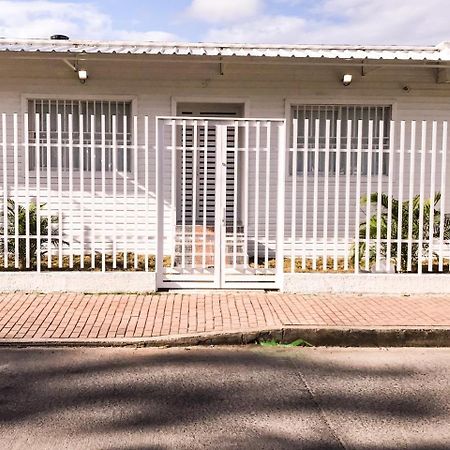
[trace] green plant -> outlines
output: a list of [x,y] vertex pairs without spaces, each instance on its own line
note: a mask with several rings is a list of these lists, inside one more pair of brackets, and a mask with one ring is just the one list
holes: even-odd
[[283,344],[279,342],[274,339],[270,340],[264,341],[259,342],[260,345],[266,347],[272,347],[276,346],[283,347],[312,347],[312,344],[311,344],[306,341],[302,339],[298,339],[290,343],[284,344]]
[[[30,267],[35,264],[38,254],[42,255],[46,253],[49,243],[48,235],[49,231],[49,217],[44,204],[40,204],[40,216],[38,222],[37,206],[35,202],[31,202],[26,206],[16,204],[13,199],[8,199],[7,206],[7,232],[8,236],[7,243],[7,250],[9,254],[15,254],[17,240],[17,245],[19,264],[19,268],[23,271],[26,267],[27,255],[30,261]],[[58,234],[58,229],[56,225],[59,219],[55,216],[50,216],[50,235]],[[56,238],[50,238],[50,245],[58,246],[60,241]],[[27,218],[28,216],[29,238],[26,237],[27,231]],[[40,237],[38,246],[38,230]],[[16,224],[17,226],[17,239],[16,236]],[[5,234],[3,229],[1,234]],[[67,244],[64,240],[62,244]],[[2,240],[1,245],[4,245]]]
[[[391,212],[391,228],[390,237],[391,241],[389,247],[387,242],[380,242],[380,256],[386,258],[390,246],[390,257],[396,261],[400,260],[401,272],[408,271],[408,261],[411,260],[411,267],[413,271],[417,270],[420,250],[425,257],[428,253],[429,247],[429,238],[440,238],[440,230],[441,212],[436,207],[442,197],[438,191],[433,200],[429,199],[423,201],[423,218],[421,222],[421,199],[419,195],[415,196],[412,201],[408,200],[400,203],[398,200],[383,193],[373,193],[369,199],[365,196],[361,197],[361,204],[365,204],[369,201],[376,206],[380,200],[382,209],[379,221],[376,213],[369,218],[368,222],[361,223],[359,230],[359,239],[366,239],[367,226],[371,242],[368,249],[369,261],[371,265],[376,261],[377,241],[378,232],[381,241],[388,239],[388,227],[389,207]],[[360,263],[365,262],[366,254],[366,242],[360,242],[358,247],[359,259]],[[450,222],[444,221],[444,239],[450,239]],[[351,257],[354,263],[356,254],[356,248],[353,244],[351,251]],[[434,208],[432,222],[430,228],[431,207],[432,203]],[[418,241],[423,230],[421,249]],[[398,247],[399,228],[402,242]],[[401,209],[401,226],[399,219],[400,207]],[[412,213],[411,230],[409,217]],[[413,241],[409,244],[405,241],[409,239]]]

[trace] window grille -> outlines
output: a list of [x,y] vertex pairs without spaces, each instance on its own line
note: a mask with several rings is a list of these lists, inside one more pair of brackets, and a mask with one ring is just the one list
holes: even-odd
[[[98,172],[102,170],[102,116],[105,116],[105,172],[113,172],[113,116],[116,121],[116,146],[117,170],[123,171],[125,164],[124,157],[126,152],[127,171],[131,171],[132,163],[132,151],[130,147],[132,142],[131,115],[131,102],[115,101],[30,99],[28,102],[30,155],[30,170],[35,170],[35,144],[39,144],[40,154],[40,170],[47,169],[47,114],[49,114],[50,146],[50,164],[52,169],[58,169],[58,115],[61,115],[61,169],[66,172],[69,168],[69,116],[72,115],[72,128],[73,170],[80,170],[80,138],[82,138],[84,158],[83,171],[91,171],[91,152],[93,143],[95,150],[95,166],[94,170]],[[39,114],[39,143],[36,143],[36,115]],[[80,135],[80,121],[81,115],[83,122],[83,136]],[[91,117],[94,117],[94,128],[91,127]]]
[[[361,165],[361,175],[367,175],[368,165],[369,129],[369,122],[373,121],[372,148],[372,175],[378,175],[379,159],[381,155],[382,159],[383,175],[388,175],[389,170],[388,166],[389,160],[387,152],[389,148],[389,140],[390,122],[392,118],[392,106],[368,105],[294,105],[292,109],[292,119],[298,120],[297,146],[299,154],[297,160],[297,174],[303,174],[304,170],[303,166],[304,162],[300,154],[305,145],[308,144],[307,173],[313,173],[315,161],[313,149],[316,143],[317,125],[319,129],[319,166],[318,170],[319,174],[324,174],[325,170],[326,122],[329,121],[330,132],[329,137],[329,175],[336,175],[338,169],[336,165],[336,149],[339,144],[341,151],[339,173],[346,175],[347,157],[350,157],[350,174],[356,174],[357,168],[358,133],[358,122],[362,120]],[[341,137],[339,142],[337,136],[338,119],[341,121]],[[308,119],[308,133],[305,137],[305,119]],[[350,139],[350,152],[347,151],[348,135]],[[348,120],[351,120],[351,131],[348,126]],[[380,129],[380,121],[383,121],[383,130]],[[380,143],[383,150],[380,155]]]

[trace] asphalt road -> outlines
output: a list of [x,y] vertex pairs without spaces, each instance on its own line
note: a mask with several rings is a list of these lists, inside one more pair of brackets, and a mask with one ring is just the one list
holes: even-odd
[[450,349],[301,349],[249,347],[245,348],[155,349],[0,349],[0,449],[197,449],[339,449],[346,448],[369,449],[450,449]]

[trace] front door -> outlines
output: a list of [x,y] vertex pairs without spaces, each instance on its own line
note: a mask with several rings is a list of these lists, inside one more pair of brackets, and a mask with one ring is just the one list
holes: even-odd
[[284,224],[284,201],[278,201],[284,197],[285,120],[267,120],[211,118],[172,117],[158,119],[158,205],[163,214],[158,229],[157,279],[159,288],[273,288],[280,286],[282,274],[282,247]]

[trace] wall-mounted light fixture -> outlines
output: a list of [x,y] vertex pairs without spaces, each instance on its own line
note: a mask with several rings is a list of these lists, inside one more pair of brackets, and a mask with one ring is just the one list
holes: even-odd
[[78,69],[78,77],[80,81],[80,82],[84,84],[88,78],[88,73],[86,69]]
[[344,74],[342,78],[342,84],[345,86],[349,86],[351,84],[353,77],[351,74]]

